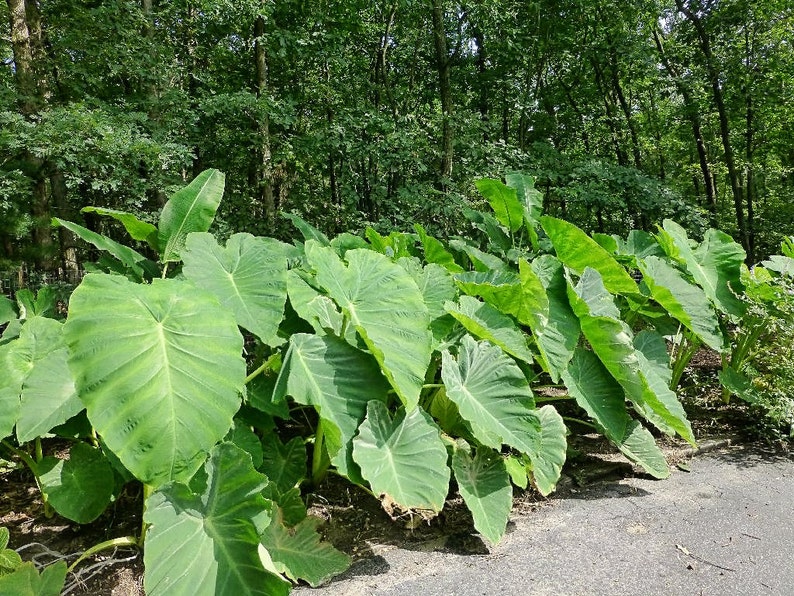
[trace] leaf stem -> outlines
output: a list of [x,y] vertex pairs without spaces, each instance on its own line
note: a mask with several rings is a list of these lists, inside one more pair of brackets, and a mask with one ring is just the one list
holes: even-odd
[[321,418],[318,422],[314,441],[312,457],[312,482],[315,487],[322,481],[327,469],[323,462],[323,455],[322,451],[324,442],[324,425]]
[[[34,476],[35,481],[40,493],[44,509],[44,514],[47,519],[53,517],[54,511],[52,507],[48,502],[48,498],[43,490],[37,468],[37,461],[32,458],[28,453],[21,449],[17,448],[3,439],[0,443],[7,449],[22,460]],[[40,438],[36,437],[36,456],[38,461],[43,460],[43,455],[41,445]]]
[[149,524],[145,520],[146,509],[148,498],[152,495],[155,490],[153,486],[148,484],[143,484],[143,508],[140,535],[134,544],[140,548],[143,548]]
[[264,372],[273,368],[274,364],[277,360],[280,354],[276,353],[272,355],[261,365],[246,377],[243,384],[247,384],[255,378]]
[[28,467],[36,476],[35,466],[36,468],[36,463],[30,455],[24,451],[17,448],[12,445],[5,440],[1,440],[0,443],[1,444],[12,453],[20,458]]
[[535,403],[548,403],[560,401],[567,401],[576,399],[569,395],[560,396],[556,396],[538,397],[536,394],[535,399]]
[[574,423],[589,427],[601,433],[601,429],[593,423],[573,417],[568,417],[562,416],[563,420],[569,422],[574,422]]
[[139,548],[141,545],[134,536],[127,536],[125,537],[117,538],[101,542],[85,551],[77,560],[68,567],[67,573],[72,572],[77,565],[94,554],[103,550],[123,546],[133,546]]

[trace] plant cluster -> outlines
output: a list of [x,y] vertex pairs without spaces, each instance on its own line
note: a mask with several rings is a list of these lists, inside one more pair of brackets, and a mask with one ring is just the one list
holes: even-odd
[[783,241],[780,254],[774,255],[751,269],[745,268],[742,272],[748,309],[746,315],[731,328],[732,349],[720,376],[724,388],[723,397],[727,401],[733,392],[748,403],[760,434],[774,440],[786,440],[794,437],[794,317],[794,236]]
[[[295,215],[288,216],[304,238],[291,244],[240,232],[221,243],[209,231],[224,192],[224,175],[208,169],[167,201],[156,227],[126,212],[90,207],[91,212],[120,221],[132,239],[160,255],[156,263],[134,249],[66,220],[53,220],[103,252],[100,259],[71,295],[64,322],[46,289],[18,303],[0,302],[0,322],[8,322],[0,344],[0,434],[3,446],[29,464],[47,506],[81,524],[97,518],[127,482],[142,482],[145,496],[142,533],[98,545],[83,556],[110,545],[144,546],[145,588],[148,594],[287,594],[298,579],[316,585],[349,566],[350,558],[319,539],[317,519],[307,515],[300,487],[319,483],[330,470],[375,495],[389,514],[432,518],[442,510],[453,482],[472,514],[476,530],[493,543],[503,536],[512,504],[513,487],[534,486],[543,496],[553,492],[565,462],[569,429],[551,397],[537,391],[541,384],[561,383],[588,423],[651,476],[664,479],[670,471],[653,433],[680,437],[694,445],[696,439],[675,391],[685,361],[701,343],[729,357],[728,320],[745,315],[740,274],[745,252],[723,232],[708,230],[699,244],[669,219],[655,234],[633,230],[625,237],[587,234],[573,224],[542,214],[542,200],[530,177],[519,173],[476,182],[488,208],[466,211],[476,233],[441,241],[417,225],[413,234],[345,233],[331,239]],[[72,438],[68,460],[43,454],[42,437]],[[313,421],[309,433],[294,432],[296,419]]]

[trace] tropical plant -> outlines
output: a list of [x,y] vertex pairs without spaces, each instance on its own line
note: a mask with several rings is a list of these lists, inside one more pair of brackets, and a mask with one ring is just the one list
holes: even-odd
[[[346,233],[331,239],[295,215],[289,217],[304,238],[291,244],[248,234],[234,234],[221,244],[209,230],[223,193],[224,175],[209,169],[171,197],[155,226],[124,212],[92,207],[91,212],[120,221],[132,239],[158,255],[157,263],[137,250],[63,219],[55,220],[104,254],[72,294],[65,323],[44,316],[35,303],[9,325],[0,354],[8,371],[0,395],[2,403],[4,445],[29,463],[49,504],[61,514],[82,523],[98,516],[121,484],[134,479],[145,486],[144,523],[140,536],[119,537],[85,552],[122,544],[143,547],[147,593],[288,593],[291,580],[317,584],[348,566],[349,558],[321,541],[299,495],[303,483],[319,484],[330,470],[376,496],[389,514],[434,517],[443,509],[452,480],[472,514],[476,530],[493,543],[503,536],[512,504],[513,487],[533,486],[544,496],[554,491],[566,458],[568,428],[552,397],[536,390],[544,383],[562,383],[581,415],[570,420],[601,431],[620,451],[654,477],[664,478],[670,471],[650,429],[696,442],[677,396],[665,338],[676,330],[723,353],[729,348],[717,312],[737,308],[739,248],[715,230],[694,251],[680,228],[668,221],[656,236],[633,231],[628,237],[589,236],[573,224],[544,215],[531,177],[518,173],[476,183],[491,210],[468,213],[480,237],[441,241],[417,225],[416,234],[365,232],[364,238]],[[65,461],[41,453],[41,437],[78,422],[83,429]],[[290,418],[311,421],[304,433],[279,431]]]

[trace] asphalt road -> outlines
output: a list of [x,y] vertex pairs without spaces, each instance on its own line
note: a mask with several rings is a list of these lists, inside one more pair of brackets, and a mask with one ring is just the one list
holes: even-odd
[[689,462],[690,473],[677,470],[665,481],[637,478],[596,483],[552,500],[551,504],[531,513],[513,516],[512,531],[487,555],[458,555],[433,549],[413,550],[372,545],[374,556],[356,563],[350,570],[321,589],[297,588],[294,596],[358,596],[623,595],[712,595],[717,596],[794,595],[794,455],[775,454],[758,447],[734,446],[722,451],[699,455]]

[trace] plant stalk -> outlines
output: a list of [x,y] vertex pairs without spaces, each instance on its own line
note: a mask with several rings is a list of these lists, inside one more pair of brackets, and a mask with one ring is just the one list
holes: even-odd
[[143,506],[140,535],[135,544],[140,548],[143,548],[145,541],[148,528],[148,523],[144,520],[148,498],[152,495],[155,489],[152,485],[147,484],[143,484]]
[[101,542],[85,551],[77,560],[68,567],[67,572],[68,573],[72,572],[78,564],[94,554],[103,550],[123,546],[133,546],[139,548],[141,545],[134,536],[127,536],[125,537],[117,538]]
[[246,377],[243,384],[247,384],[255,378],[266,371],[272,369],[273,366],[279,355],[280,354],[273,354],[261,365]]
[[327,467],[323,463],[324,429],[324,425],[321,418],[318,422],[314,442],[312,456],[312,468],[311,472],[312,478],[312,483],[315,487],[322,481],[327,471]]

